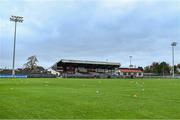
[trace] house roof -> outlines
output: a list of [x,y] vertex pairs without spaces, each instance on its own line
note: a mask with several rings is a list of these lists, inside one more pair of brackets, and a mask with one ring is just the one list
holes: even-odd
[[119,68],[120,73],[121,72],[132,73],[142,73],[143,71],[137,68]]

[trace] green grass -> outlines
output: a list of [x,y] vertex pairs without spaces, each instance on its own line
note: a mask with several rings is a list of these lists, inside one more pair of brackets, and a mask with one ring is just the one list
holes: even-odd
[[127,119],[135,118],[139,119],[143,118],[148,119],[154,118],[161,119],[159,118],[170,119],[180,119],[180,80],[164,79],[99,79],[0,79],[0,119],[6,118],[21,119],[45,119],[52,118],[50,119],[63,118],[71,118],[83,119],[87,118],[102,119],[112,119],[116,118]]

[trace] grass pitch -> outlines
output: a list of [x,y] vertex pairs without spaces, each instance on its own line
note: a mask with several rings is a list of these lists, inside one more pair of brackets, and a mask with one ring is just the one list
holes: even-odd
[[21,119],[42,119],[71,118],[83,119],[87,118],[102,119],[112,119],[116,118],[127,119],[135,118],[139,119],[143,118],[148,119],[155,118],[176,119],[180,118],[180,80],[164,79],[121,79],[65,79],[0,79],[0,119],[6,118]]

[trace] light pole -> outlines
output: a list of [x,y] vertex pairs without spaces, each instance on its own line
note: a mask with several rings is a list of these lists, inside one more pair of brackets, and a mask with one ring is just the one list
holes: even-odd
[[132,62],[131,64],[132,60],[132,56],[129,56],[130,60],[130,64],[129,66],[131,69],[132,66]]
[[165,62],[163,62],[163,78],[165,75],[165,71],[164,68],[165,70],[164,66]]
[[23,21],[23,17],[17,16],[12,16],[10,17],[10,21],[11,21],[15,22],[15,26],[14,37],[14,41],[13,54],[13,60],[12,71],[12,75],[14,78],[15,74],[15,55],[16,41],[16,32],[17,22],[18,22],[22,23]]
[[173,64],[172,69],[172,77],[175,78],[175,74],[174,71],[175,73],[174,64],[174,58],[175,60],[174,53],[174,48],[177,44],[177,42],[173,42],[171,43],[172,49],[172,66]]

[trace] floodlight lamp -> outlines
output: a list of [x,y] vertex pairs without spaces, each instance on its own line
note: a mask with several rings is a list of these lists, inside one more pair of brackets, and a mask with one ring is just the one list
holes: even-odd
[[177,42],[173,42],[172,41],[171,46],[176,46],[177,44]]

